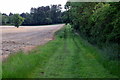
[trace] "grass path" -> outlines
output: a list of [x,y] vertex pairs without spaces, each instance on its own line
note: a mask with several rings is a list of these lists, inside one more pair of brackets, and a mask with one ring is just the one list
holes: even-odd
[[[63,38],[58,38],[61,37],[61,36],[57,36],[57,39],[51,42],[44,46],[37,49],[30,53],[35,53],[33,58],[33,55],[34,54],[26,55],[28,56],[24,55],[23,56],[27,57],[31,55],[32,55],[32,56],[28,58],[28,61],[32,59],[30,58],[36,59],[36,64],[35,66],[34,60],[32,63],[27,63],[27,65],[31,64],[34,65],[33,68],[28,69],[26,74],[24,71],[20,73],[22,74],[23,73],[26,75],[22,75],[18,74],[19,72],[14,73],[14,76],[12,75],[12,72],[10,75],[10,69],[6,69],[9,67],[5,67],[10,63],[10,61],[5,63],[3,66],[3,69],[4,73],[3,76],[6,77],[11,77],[11,74],[13,78],[14,77],[22,77],[37,78],[115,78],[117,77],[113,75],[105,68],[104,67],[97,59],[96,61],[96,57],[98,57],[97,51],[93,47],[78,36],[71,33],[70,29],[69,28],[65,30],[61,32],[58,32],[58,34],[62,34],[62,37]],[[15,67],[16,67],[16,72],[19,68],[20,69],[22,70],[23,66],[22,68],[18,66],[10,65],[8,66]],[[20,65],[24,65],[24,67],[26,67],[25,64],[24,59]],[[15,62],[13,59],[12,61],[10,57],[11,62]],[[5,71],[7,71],[7,75],[5,72]],[[13,56],[16,57],[16,56],[17,55]],[[13,63],[15,64],[17,63]]]
[[96,60],[89,50],[87,50],[85,46],[83,45],[85,44],[81,44],[81,41],[80,41],[78,36],[70,36],[73,35],[69,33],[65,33],[67,34],[67,38],[64,39],[64,43],[63,47],[58,47],[60,48],[56,51],[55,55],[50,58],[48,62],[45,66],[44,73],[41,77],[41,75],[39,75],[35,77],[50,78],[90,78],[88,77],[95,78],[110,78],[114,77],[112,78],[116,77],[112,75]]

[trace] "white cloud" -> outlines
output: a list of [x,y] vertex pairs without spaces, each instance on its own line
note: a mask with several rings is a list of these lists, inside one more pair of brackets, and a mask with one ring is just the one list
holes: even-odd
[[10,12],[15,13],[30,12],[30,8],[32,7],[36,7],[36,8],[40,6],[44,6],[54,4],[61,4],[63,7],[67,1],[68,0],[0,0],[0,11],[1,13],[5,13],[9,14]]

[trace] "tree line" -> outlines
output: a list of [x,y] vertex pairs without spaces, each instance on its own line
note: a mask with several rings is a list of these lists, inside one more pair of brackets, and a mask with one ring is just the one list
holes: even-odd
[[[91,2],[87,3],[83,2],[82,3],[78,2],[67,2],[65,7],[67,11],[66,18],[66,23],[70,23],[71,24],[73,29],[79,33],[82,37],[86,39],[92,44],[97,46],[102,49],[103,49],[108,52],[107,57],[109,54],[109,57],[113,59],[113,56],[116,59],[120,58],[120,2],[102,2]],[[105,50],[106,49],[108,50]]]
[[[108,51],[108,56],[109,54],[110,58],[115,58],[113,57],[119,58],[120,56],[120,35],[120,2],[110,2],[112,3],[104,2],[91,2],[87,3],[83,2],[67,2],[65,6],[66,11],[62,12],[61,9],[61,5],[59,5],[43,6],[36,8],[31,8],[30,13],[23,13],[16,17],[19,17],[20,21],[23,21],[22,18],[24,18],[24,21],[24,22],[20,24],[25,25],[37,25],[54,24],[62,23],[66,22],[66,24],[69,23],[71,24],[74,31],[78,32],[82,37],[86,39],[92,44],[98,46],[98,47],[104,49],[108,49],[103,51]],[[2,15],[2,24],[11,24],[15,23],[13,15],[14,16],[15,14],[10,13],[9,15],[3,14]]]
[[[32,8],[30,9],[30,13],[25,13],[17,14],[17,16],[18,14],[20,19],[20,17],[24,18],[22,25],[41,25],[52,24],[56,24],[63,23],[64,22],[63,15],[64,17],[64,12],[62,12],[61,8],[62,10],[62,8],[60,4],[58,5],[44,6],[43,6],[36,8]],[[5,25],[13,25],[14,24],[15,16],[16,14],[10,13],[9,15],[8,15],[4,13],[2,15],[2,24]]]

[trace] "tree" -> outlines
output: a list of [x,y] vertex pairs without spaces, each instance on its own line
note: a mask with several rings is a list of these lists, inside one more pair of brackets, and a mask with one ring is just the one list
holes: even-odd
[[10,12],[9,16],[12,16],[14,14]]
[[61,9],[62,9],[60,4],[58,5],[51,5],[50,15],[53,22],[51,23],[58,23],[62,22],[61,17],[61,12],[62,14]]
[[[24,25],[24,26],[27,25],[39,25],[54,24],[62,23],[66,20],[63,20],[64,16],[63,18],[64,14],[65,13],[60,10],[62,9],[60,4],[58,5],[44,6],[43,6],[36,8],[31,8],[30,13],[21,13],[20,15],[23,19],[24,17],[24,23],[23,21],[17,14],[16,16],[12,13],[11,13],[8,15],[4,13],[2,15],[3,20],[2,18],[2,24],[4,25],[8,24],[11,25],[15,25],[16,27],[18,26],[19,28],[19,25]],[[22,21],[22,24],[21,23]]]
[[5,25],[9,22],[9,20],[8,16],[4,15],[2,15],[2,24]]
[[51,24],[52,22],[53,21],[49,18],[46,18],[45,20],[45,24]]
[[[80,34],[83,38],[87,39],[90,43],[95,45],[105,50],[104,48],[106,47],[108,51],[107,56],[110,56],[108,57],[116,59],[120,58],[120,57],[115,57],[117,56],[115,55],[120,56],[120,2],[107,3],[103,2],[92,2],[88,3],[82,2],[74,3],[76,2],[67,2],[65,6],[66,11],[64,15],[64,19],[66,23],[67,22],[71,24],[73,29]],[[113,53],[109,53],[110,50]],[[117,52],[114,52],[115,51]]]
[[24,20],[25,19],[18,14],[14,14],[13,16],[13,20],[14,26],[18,28],[23,22]]

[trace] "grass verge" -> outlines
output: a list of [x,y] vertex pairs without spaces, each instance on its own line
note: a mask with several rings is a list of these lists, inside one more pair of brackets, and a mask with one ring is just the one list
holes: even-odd
[[[41,46],[39,46],[34,50],[33,50],[27,54],[22,53],[24,52],[19,52],[16,54],[11,55],[3,65],[3,75],[2,73],[3,78],[117,78],[118,76],[119,70],[117,73],[115,68],[116,66],[117,65],[112,65],[110,64],[115,64],[115,62],[111,62],[105,59],[100,53],[101,53],[98,49],[91,45],[86,41],[82,39],[82,38],[75,34],[71,31],[70,25],[66,25],[65,28],[57,32],[56,33],[56,39],[52,41],[51,41],[45,45]],[[120,65],[119,63],[117,66]],[[111,65],[111,69],[110,67]],[[116,73],[118,74],[115,74]]]

